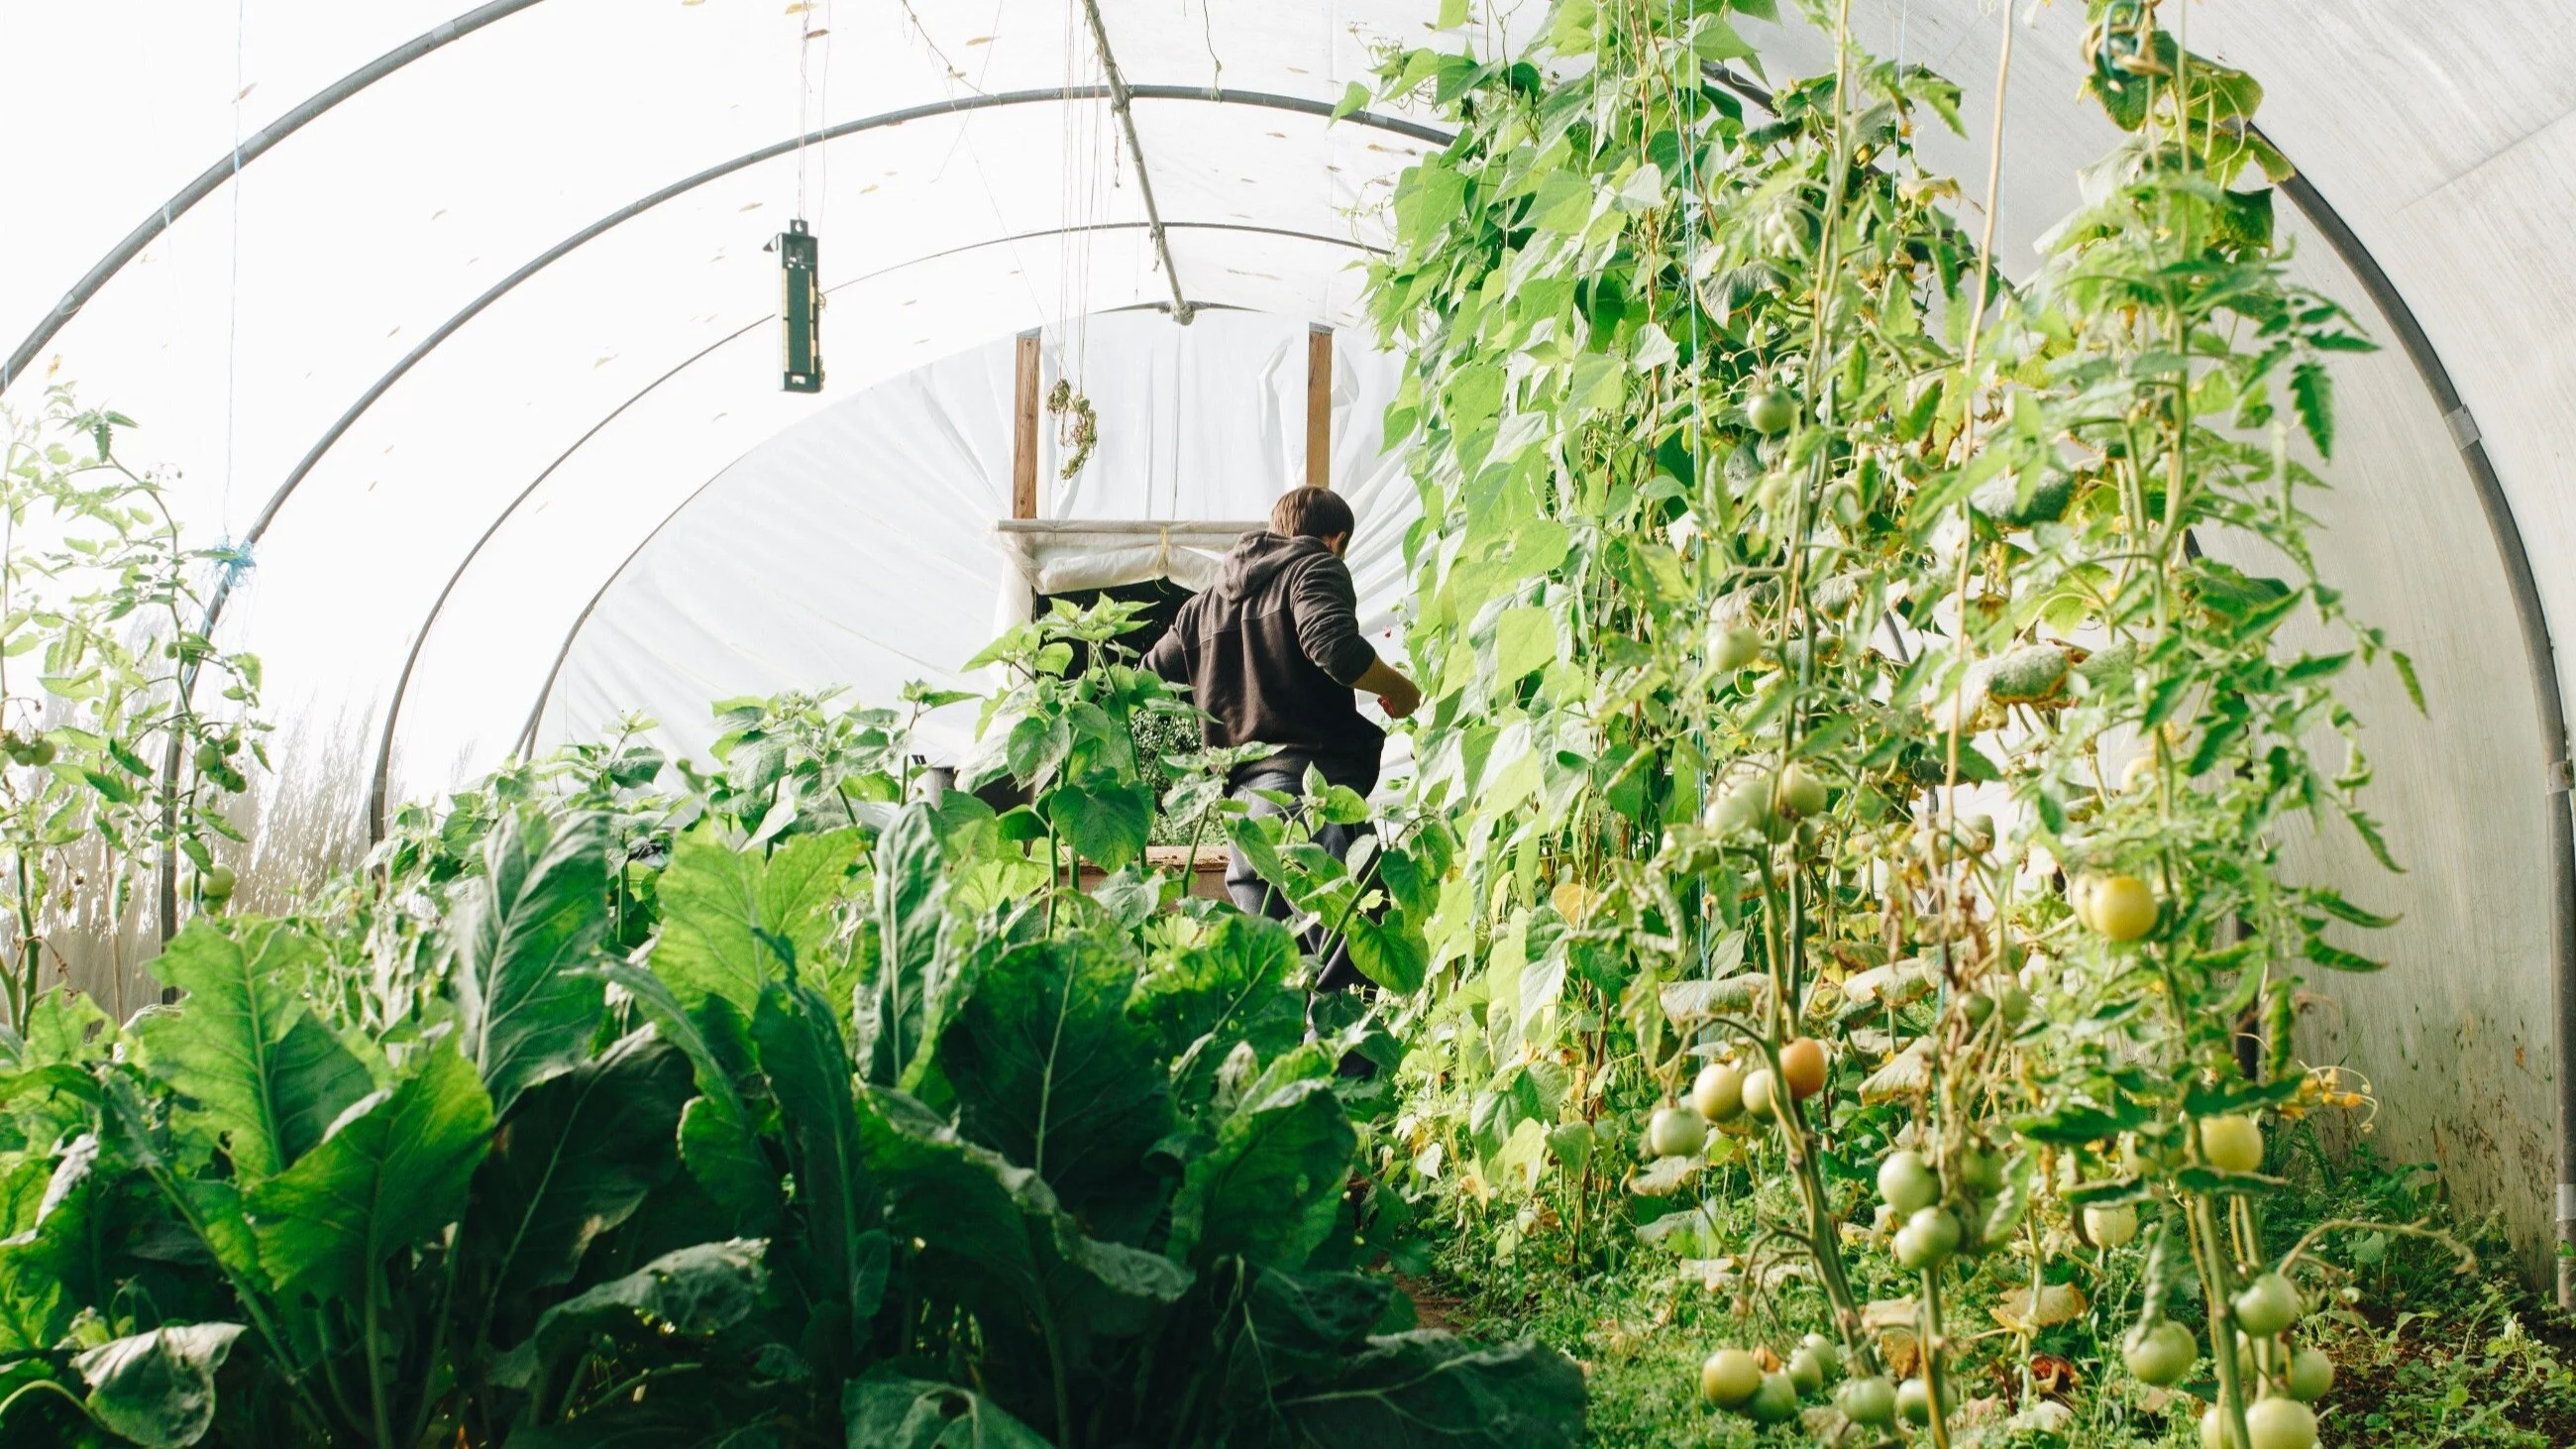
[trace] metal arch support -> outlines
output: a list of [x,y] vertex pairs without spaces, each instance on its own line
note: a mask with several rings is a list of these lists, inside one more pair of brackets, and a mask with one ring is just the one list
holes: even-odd
[[2568,1069],[2570,1050],[2576,1050],[2576,817],[2571,817],[2569,737],[2553,641],[2526,544],[2501,480],[2443,361],[2403,295],[2338,212],[2302,172],[2281,183],[2280,189],[2319,232],[2386,318],[2452,431],[2503,565],[2539,713],[2544,757],[2541,785],[2549,821],[2553,886],[2551,902],[2557,1068],[2559,1166],[2553,1213],[2562,1250],[2557,1257],[2557,1301],[2562,1308],[2576,1307],[2576,1259],[2564,1249],[2576,1243],[2576,1077]]
[[0,393],[22,376],[37,354],[119,272],[186,213],[263,154],[313,120],[392,73],[462,37],[542,1],[538,0],[492,0],[394,48],[321,90],[238,144],[150,214],[83,276],[45,316],[0,367]]
[[[448,600],[484,549],[522,505],[559,469],[611,423],[691,366],[775,318],[773,313],[751,321],[691,354],[606,413],[532,479],[493,520],[457,565],[412,637],[385,715],[370,776],[368,819],[371,844],[384,838],[391,757],[403,704],[418,662]],[[915,257],[842,282],[827,290],[837,292],[911,267],[976,250],[1075,233],[1148,229],[1150,222],[1117,222],[1045,229],[978,241]],[[1287,229],[1234,223],[1164,222],[1166,230],[1204,230],[1268,235],[1382,253],[1382,249],[1344,238]],[[522,753],[570,648],[598,599],[641,551],[640,545],[595,593],[561,646],[522,737]],[[708,485],[703,484],[673,509],[673,515],[687,507]],[[1224,310],[1223,304],[1194,303],[1192,311]],[[1170,304],[1147,302],[1144,306],[1169,309]]]
[[[2401,291],[2335,207],[2301,171],[2277,187],[2319,232],[2385,319],[2449,426],[2497,549],[2506,579],[2538,712],[2543,754],[2540,784],[2550,832],[2552,948],[2558,1107],[2557,1142],[2559,1165],[2553,1202],[2558,1240],[2556,1298],[2560,1308],[2576,1308],[2576,1073],[2569,1072],[2570,1052],[2576,1052],[2576,812],[2576,766],[2571,766],[2569,732],[2554,644],[2527,546],[2500,476],[2441,356]],[[1764,109],[1772,107],[1767,91],[1714,63],[1703,68],[1708,77]]]
[[[971,95],[855,119],[768,145],[681,179],[603,217],[546,250],[474,299],[403,357],[336,420],[274,492],[237,545],[246,553],[255,545],[324,454],[407,373],[465,325],[519,285],[618,225],[706,184],[807,145],[923,119],[1008,106],[1107,99],[1107,88],[1095,86]],[[1334,118],[1334,105],[1302,96],[1157,85],[1130,87],[1131,98],[1244,105]],[[1359,110],[1338,118],[1434,144],[1446,145],[1450,135],[1431,126]],[[164,860],[160,883],[162,940],[176,932],[176,860]],[[227,572],[213,591],[199,633],[211,635],[226,605],[236,574]],[[183,699],[193,685],[193,676],[181,682]],[[176,776],[175,744],[167,773]]]
[[1099,10],[1097,0],[1082,0],[1083,9],[1100,59],[1112,109],[1136,169],[1137,188],[1172,299],[1170,313],[1177,324],[1187,326],[1193,313],[1178,275],[1151,180],[1150,171],[1134,122],[1130,103],[1133,97],[1113,52]]
[[[551,247],[499,281],[434,330],[363,393],[304,455],[260,512],[240,542],[245,550],[257,542],[286,502],[321,459],[378,400],[434,350],[512,290],[575,251],[627,221],[705,185],[808,144],[942,116],[1010,106],[1107,99],[1107,87],[1094,86],[973,95],[859,118],[771,144],[685,177],[603,217]],[[1331,117],[1331,105],[1305,97],[1242,91],[1218,92],[1176,85],[1130,87],[1133,98],[1253,106]],[[1366,112],[1354,112],[1342,119],[1444,145],[1450,136],[1429,126]],[[221,609],[220,591],[207,621],[210,628]]]

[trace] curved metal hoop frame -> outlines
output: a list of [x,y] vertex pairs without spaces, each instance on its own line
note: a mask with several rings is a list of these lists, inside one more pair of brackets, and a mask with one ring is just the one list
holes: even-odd
[[[402,709],[416,666],[449,598],[486,545],[553,474],[616,419],[695,364],[775,318],[774,313],[752,320],[699,350],[647,384],[602,417],[532,479],[499,514],[460,561],[412,637],[380,733],[370,777],[368,816],[371,842],[384,838],[391,759]],[[1048,229],[992,238],[915,257],[837,284],[828,290],[838,292],[918,265],[976,250],[1079,233],[1148,230],[1152,223],[1136,221]],[[576,636],[598,602],[643,549],[641,544],[607,578],[585,606],[558,651],[521,736],[521,753],[526,753],[536,725]],[[1212,231],[1266,235],[1372,252],[1381,250],[1343,237],[1235,223],[1165,222],[1168,231]],[[647,536],[646,544],[713,484],[712,477],[677,504]],[[1214,310],[1214,304],[1196,304],[1200,310]]]

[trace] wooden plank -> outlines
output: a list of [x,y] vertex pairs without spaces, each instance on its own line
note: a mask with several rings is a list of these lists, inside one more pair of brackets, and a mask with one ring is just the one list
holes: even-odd
[[1331,409],[1333,354],[1333,330],[1316,324],[1309,332],[1306,422],[1306,484],[1325,489],[1331,487]]
[[1034,330],[1020,334],[1017,340],[1015,392],[1015,433],[1012,472],[1012,518],[1033,520],[1037,515],[1037,466],[1038,462],[1041,361],[1040,333]]

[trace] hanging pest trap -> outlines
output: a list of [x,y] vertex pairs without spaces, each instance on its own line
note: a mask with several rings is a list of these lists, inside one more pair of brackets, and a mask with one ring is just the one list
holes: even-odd
[[819,335],[819,314],[823,303],[818,281],[818,241],[801,218],[789,221],[789,228],[771,244],[780,256],[782,265],[783,389],[790,392],[819,393],[823,382]]

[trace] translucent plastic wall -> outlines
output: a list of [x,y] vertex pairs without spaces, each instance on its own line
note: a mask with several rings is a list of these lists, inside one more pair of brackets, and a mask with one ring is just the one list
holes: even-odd
[[[207,535],[260,536],[224,636],[267,657],[282,769],[261,825],[253,896],[363,845],[369,783],[399,687],[389,781],[397,797],[433,792],[517,744],[540,697],[543,741],[645,707],[688,744],[705,693],[780,687],[845,658],[861,687],[952,667],[1008,580],[981,517],[996,506],[998,368],[1012,334],[1111,311],[1171,302],[1078,6],[1062,0],[550,0],[75,4],[0,0],[0,346],[15,346],[117,242],[239,145],[250,158],[109,280],[7,387],[12,406],[55,375],[146,423],[129,450],[174,468],[186,516]],[[2380,878],[2344,839],[2299,846],[2358,895],[2404,912],[2383,978],[2341,981],[2311,1018],[2313,1055],[2363,1074],[2386,1102],[2373,1130],[2384,1155],[2441,1162],[2466,1206],[2503,1210],[2536,1268],[2549,1239],[2562,1084],[2555,1024],[2565,925],[2566,744],[2543,729],[2565,675],[2532,651],[2576,630],[2576,277],[2564,244],[2576,221],[2576,27],[2563,0],[2206,0],[2166,7],[2188,39],[2265,82],[2264,127],[2302,170],[2301,266],[2392,345],[2346,366],[2324,568],[2417,659],[2433,707],[2419,718],[2384,678],[2361,696],[2402,878]],[[1239,4],[1102,0],[1185,299],[1267,315],[1188,343],[1214,371],[1251,370],[1224,406],[1258,436],[1265,394],[1293,416],[1302,327],[1347,324],[1391,179],[1427,142],[1404,118],[1325,119],[1381,45],[1428,38],[1438,0]],[[2074,171],[2113,140],[2077,97],[2077,1],[1850,0],[1860,39],[1962,84],[1970,135],[1926,146],[1979,190],[2003,24],[2017,19],[2000,233],[2008,268],[2074,199]],[[1111,458],[1048,507],[1180,512],[1163,476],[1234,512],[1299,475],[1293,426],[1247,450],[1100,493]],[[800,213],[822,237],[827,391],[812,398],[777,391],[775,233]],[[1367,476],[1384,368],[1347,329],[1336,346],[1337,482]],[[1142,413],[1111,439],[1171,439],[1183,353],[1137,333],[1124,389]],[[406,44],[419,52],[261,154],[262,127]],[[1824,68],[1829,47],[1805,26],[1744,24],[1774,76]],[[1534,29],[1549,7],[1477,2],[1473,38],[1492,48]],[[935,585],[937,629],[888,631],[884,611]],[[1395,554],[1379,552],[1370,577],[1391,598]],[[952,439],[901,426],[951,418]]]

